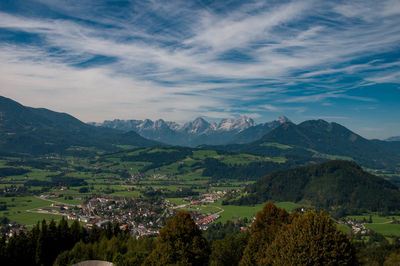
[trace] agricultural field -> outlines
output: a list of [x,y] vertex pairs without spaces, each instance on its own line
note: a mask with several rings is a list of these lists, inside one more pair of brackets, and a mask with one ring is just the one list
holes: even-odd
[[[184,209],[205,214],[216,214],[220,215],[219,221],[223,222],[246,218],[251,219],[264,205],[244,206],[222,205],[223,193],[234,191],[240,195],[242,190],[245,186],[253,183],[263,175],[263,171],[273,171],[285,165],[290,159],[283,157],[264,157],[259,155],[226,153],[205,149],[193,149],[176,147],[172,148],[140,148],[124,147],[128,150],[112,153],[98,153],[92,156],[84,157],[58,157],[22,158],[3,157],[0,161],[0,171],[5,168],[5,173],[0,178],[0,217],[4,216],[15,222],[30,226],[43,219],[61,219],[61,215],[38,213],[38,209],[54,209],[51,204],[64,204],[68,206],[82,205],[90,199],[96,197],[123,198],[166,198],[175,206],[180,206]],[[399,235],[400,224],[389,224],[392,217],[385,218],[374,215],[372,223],[365,226],[385,235]],[[188,198],[197,199],[204,194],[218,195],[216,202],[196,204],[191,204]],[[289,202],[278,202],[276,205],[290,212],[301,205]],[[263,146],[291,150],[291,146],[274,143],[264,143]],[[254,172],[253,176],[242,176],[248,172]],[[49,200],[44,200],[38,196],[45,196]],[[353,217],[361,220],[363,216]]]
[[394,236],[400,237],[400,224],[378,224],[372,223],[374,224],[366,224],[366,227],[385,236],[389,237]]
[[[15,170],[15,174],[8,174],[0,177],[0,189],[4,190],[0,197],[0,201],[4,206],[4,210],[0,211],[0,216],[5,216],[16,222],[29,225],[45,218],[50,219],[61,218],[60,216],[33,212],[40,208],[48,208],[51,202],[39,198],[40,194],[50,196],[53,202],[74,205],[80,205],[93,196],[122,197],[141,197],[150,190],[161,191],[166,194],[179,196],[171,199],[173,203],[182,202],[182,198],[179,194],[181,189],[186,189],[195,194],[211,191],[226,191],[240,189],[253,181],[224,180],[223,178],[215,180],[203,175],[204,166],[203,161],[208,158],[213,158],[227,164],[248,164],[252,162],[262,162],[270,159],[264,157],[245,154],[222,155],[213,150],[189,149],[180,150],[168,148],[143,148],[108,154],[99,154],[93,157],[48,157],[21,159],[8,157],[0,159],[0,168]],[[227,209],[222,217],[223,221],[233,217],[235,210],[224,207]],[[221,204],[217,204],[217,207],[210,205],[201,212],[214,212],[219,210]],[[253,207],[245,215],[254,215]],[[138,156],[142,160],[134,160]],[[240,216],[243,212],[238,208]],[[160,163],[160,158],[166,161]],[[169,160],[171,155],[174,160]]]
[[6,202],[8,207],[7,210],[0,211],[0,217],[4,216],[9,218],[11,220],[17,222],[21,224],[30,225],[36,224],[40,220],[44,219],[48,220],[53,219],[57,220],[61,219],[61,216],[49,214],[37,213],[36,211],[40,208],[47,208],[51,206],[51,202],[32,196],[26,197],[11,197],[13,198],[5,197],[1,197],[0,202]]
[[363,221],[365,222],[365,227],[383,235],[387,237],[394,236],[400,236],[400,216],[380,216],[376,214],[367,214],[363,215],[351,215],[346,217],[360,222]]

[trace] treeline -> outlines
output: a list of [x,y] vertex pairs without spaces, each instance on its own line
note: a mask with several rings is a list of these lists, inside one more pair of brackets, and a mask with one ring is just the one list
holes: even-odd
[[30,167],[38,169],[46,169],[54,171],[56,171],[63,167],[67,167],[68,165],[66,161],[60,160],[51,160],[51,161],[38,158],[39,159],[34,158],[36,159],[21,159],[7,162],[7,165],[17,167],[17,166],[24,167]]
[[64,219],[57,226],[53,220],[49,225],[44,222],[35,226],[29,233],[13,236],[6,241],[5,237],[1,238],[0,257],[3,265],[69,265],[87,260],[106,260],[118,265],[260,265],[354,265],[358,264],[379,265],[394,265],[400,251],[400,242],[396,239],[390,244],[387,240],[371,237],[369,242],[358,241],[356,245],[337,228],[328,215],[323,212],[309,211],[303,214],[294,212],[290,214],[268,202],[258,214],[249,231],[242,232],[239,226],[232,223],[225,225],[217,223],[209,233],[221,230],[226,232],[208,241],[187,211],[179,211],[161,230],[157,239],[147,237],[136,239],[127,232],[121,231],[118,226],[109,224],[105,229],[94,229],[87,231],[75,221],[70,227]]
[[238,234],[242,232],[240,228],[245,227],[249,222],[246,216],[245,218],[240,220],[236,222],[230,221],[230,220],[225,223],[217,222],[213,223],[204,233],[205,238],[210,241],[220,240],[234,234]]
[[51,181],[36,180],[36,179],[26,181],[24,184],[26,186],[41,186],[45,187],[64,186],[72,187],[77,186],[84,186],[88,185],[86,181],[85,180],[81,178],[65,176],[65,173],[60,173],[62,174],[46,176],[51,178]]
[[153,189],[152,187],[149,187],[144,190],[142,190],[143,195],[150,198],[161,198],[159,197],[168,198],[183,198],[187,197],[198,196],[200,192],[194,191],[191,189],[193,188],[183,187],[181,188],[176,191],[164,190],[165,191],[157,190]]
[[64,219],[58,225],[53,221],[47,225],[45,221],[36,225],[28,234],[22,233],[7,239],[3,236],[0,242],[0,258],[3,265],[69,265],[87,260],[101,260],[110,261],[117,265],[285,265],[395,265],[399,260],[400,242],[397,238],[390,243],[383,237],[377,234],[372,234],[368,242],[359,241],[353,242],[343,233],[339,231],[328,215],[322,212],[311,211],[301,214],[295,212],[290,214],[268,202],[258,214],[249,231],[241,232],[238,224],[230,223],[223,225],[218,223],[211,227],[210,234],[219,230],[226,232],[208,242],[187,211],[179,211],[161,230],[157,240],[147,237],[136,239],[127,232],[121,231],[118,225],[108,224],[105,229],[94,228],[88,232],[75,221],[70,227]]
[[0,168],[0,177],[14,176],[21,175],[25,174],[30,172],[30,170],[22,168],[4,167],[5,168]]
[[211,177],[214,179],[227,179],[250,180],[255,180],[269,173],[283,169],[287,169],[295,167],[303,164],[307,162],[306,160],[288,160],[284,163],[264,162],[253,162],[246,164],[237,164],[229,165],[222,162],[214,158],[206,158],[203,163],[204,168],[202,175],[204,176]]
[[40,223],[38,223],[27,233],[22,232],[7,239],[4,234],[0,241],[0,260],[3,265],[52,265],[59,254],[64,251],[72,249],[76,243],[98,243],[102,238],[110,239],[114,237],[129,237],[129,232],[122,232],[117,224],[108,224],[105,229],[100,229],[95,227],[89,231],[82,227],[78,221],[75,221],[69,226],[67,221],[63,218],[57,225],[53,219],[49,224],[44,220]]
[[147,162],[151,162],[151,164],[143,168],[142,171],[143,172],[163,166],[171,164],[180,160],[184,159],[188,156],[192,155],[192,149],[179,147],[174,147],[173,150],[158,151],[154,152],[150,151],[143,151],[136,155],[128,156],[124,156],[120,159],[123,161],[132,161]]

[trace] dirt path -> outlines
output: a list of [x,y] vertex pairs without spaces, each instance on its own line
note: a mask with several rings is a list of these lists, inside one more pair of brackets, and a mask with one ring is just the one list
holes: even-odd
[[38,196],[35,196],[36,198],[46,201],[59,204],[62,205],[73,207],[74,207],[78,206],[76,205],[71,204],[58,201],[48,199],[42,198]]

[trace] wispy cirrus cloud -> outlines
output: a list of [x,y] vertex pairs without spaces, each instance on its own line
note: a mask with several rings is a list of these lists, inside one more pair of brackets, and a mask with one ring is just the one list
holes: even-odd
[[190,1],[99,1],[28,0],[31,7],[28,13],[22,4],[19,8],[11,9],[5,4],[0,4],[0,75],[0,89],[2,94],[35,106],[47,106],[48,102],[54,103],[55,109],[72,113],[85,120],[98,120],[118,118],[163,118],[183,121],[197,116],[224,117],[250,113],[262,120],[268,119],[280,111],[300,118],[308,112],[335,112],[338,105],[353,102],[368,104],[376,101],[374,94],[363,95],[362,91],[376,84],[399,84],[400,8],[398,1],[384,1],[378,5],[373,1],[339,1],[335,2],[309,1],[259,1],[204,4]]

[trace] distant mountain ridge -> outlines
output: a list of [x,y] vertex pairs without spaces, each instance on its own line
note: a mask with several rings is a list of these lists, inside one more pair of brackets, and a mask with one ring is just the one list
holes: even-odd
[[102,123],[89,123],[97,126],[117,129],[125,131],[134,131],[144,137],[173,145],[190,146],[195,146],[203,144],[216,145],[231,143],[246,143],[257,140],[273,129],[286,122],[291,121],[287,118],[282,116],[275,120],[270,122],[260,124],[256,124],[253,119],[243,116],[237,119],[223,119],[218,123],[206,121],[203,117],[199,117],[194,120],[181,125],[175,122],[167,121],[160,119],[153,121],[148,119],[142,120],[122,120],[116,119],[111,121],[107,120]]
[[127,133],[112,129],[95,127],[82,122],[68,114],[55,112],[47,109],[27,107],[5,97],[0,96],[0,153],[4,154],[11,153],[19,153],[42,154],[57,152],[64,152],[72,147],[94,147],[106,150],[114,150],[118,147],[114,145],[151,146],[159,144],[144,138],[133,132],[127,132]]
[[343,159],[354,160],[358,163],[366,167],[378,169],[381,168],[389,168],[394,169],[400,167],[400,156],[395,145],[399,142],[392,142],[368,140],[355,133],[343,126],[334,122],[330,123],[323,120],[308,120],[297,125],[291,122],[287,122],[270,131],[258,140],[250,143],[238,145],[210,146],[207,148],[223,150],[234,152],[247,153],[271,157],[277,156],[316,157],[328,159]]
[[400,136],[392,136],[394,137],[390,137],[385,140],[387,141],[400,141]]

